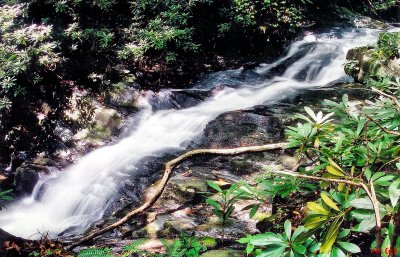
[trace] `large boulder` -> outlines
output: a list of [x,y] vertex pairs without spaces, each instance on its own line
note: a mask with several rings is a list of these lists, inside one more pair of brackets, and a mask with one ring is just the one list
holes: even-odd
[[119,83],[113,84],[110,89],[106,92],[105,98],[105,102],[109,104],[117,107],[121,107],[131,109],[135,109],[139,107],[138,101],[139,95],[140,97],[140,92],[137,85],[130,86],[125,83],[121,82]]
[[354,48],[349,50],[346,57],[347,61],[345,68],[345,72],[359,82],[364,82],[367,78],[374,77],[378,78],[389,77],[397,78],[400,77],[400,59],[396,53],[395,46],[400,46],[400,32],[394,32],[390,33],[385,33],[380,35],[377,47],[371,46]]
[[236,147],[250,145],[264,144],[282,139],[284,135],[284,130],[282,124],[278,118],[272,116],[243,111],[236,111],[222,114],[208,124],[204,130],[200,145],[203,147],[215,148],[228,147]]

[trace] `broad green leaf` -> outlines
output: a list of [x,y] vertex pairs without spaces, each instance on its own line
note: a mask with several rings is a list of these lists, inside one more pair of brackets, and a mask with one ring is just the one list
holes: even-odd
[[257,204],[252,207],[249,216],[250,214],[250,218],[254,217],[255,213],[256,214],[259,207],[259,204]]
[[293,233],[292,237],[292,241],[296,240],[299,235],[305,230],[305,227],[303,226],[299,226]]
[[364,175],[369,182],[371,179],[371,175],[372,177],[371,172],[371,171],[369,167],[367,167],[364,173]]
[[255,246],[251,244],[248,244],[245,250],[246,254],[248,255],[254,250]]
[[288,240],[290,240],[292,231],[291,228],[292,230],[291,222],[288,220],[286,220],[284,224],[284,228],[285,232],[286,235]]
[[390,244],[390,240],[389,236],[386,236],[386,237],[382,243],[382,247],[381,254],[382,257],[385,257],[389,256],[389,251],[387,251],[387,249],[391,249]]
[[308,209],[318,214],[323,214],[328,215],[330,212],[317,203],[313,202],[308,202],[307,205]]
[[382,172],[377,172],[372,175],[371,180],[374,181],[381,177],[385,176],[386,173]]
[[378,179],[374,181],[374,185],[389,186],[390,186],[392,180],[398,176],[392,175],[387,175],[382,177],[381,177]]
[[307,248],[301,244],[297,243],[293,243],[292,246],[293,250],[301,254],[305,254],[307,250]]
[[314,228],[300,234],[294,241],[294,242],[298,242],[301,243],[306,241],[311,238],[314,234],[318,229],[319,228]]
[[374,212],[373,210],[357,209],[352,211],[351,210],[350,215],[353,217],[357,220],[360,221],[374,216]]
[[337,244],[345,250],[351,253],[357,253],[361,252],[361,249],[355,244],[347,242],[338,241]]
[[330,207],[335,210],[340,211],[336,204],[333,201],[325,192],[322,192],[321,195],[322,200]]
[[337,247],[333,247],[331,253],[330,257],[346,257],[346,255],[342,250]]
[[279,238],[278,238],[276,234],[269,232],[267,232],[267,233],[255,235],[253,236],[252,237],[249,243],[250,243],[256,246],[262,246],[275,245],[279,245],[283,246],[286,245],[286,242]]
[[343,174],[343,171],[339,165],[330,158],[328,158],[328,160],[331,166],[332,166],[336,169],[342,172]]
[[341,239],[349,235],[351,230],[349,229],[344,229],[339,233],[338,238]]
[[284,252],[286,248],[286,246],[272,245],[273,246],[269,246],[266,250],[262,251],[262,253],[257,255],[257,257],[282,257]]
[[353,230],[359,232],[367,232],[374,228],[376,225],[376,221],[375,216],[372,216],[362,220],[361,223],[354,227]]
[[210,198],[208,198],[207,197],[206,202],[212,206],[217,209],[220,209],[221,208],[221,204],[218,202]]
[[209,181],[207,182],[209,186],[213,188],[217,191],[221,193],[222,193],[222,188],[221,190],[220,186],[218,186],[215,182]]
[[395,180],[390,186],[388,190],[390,199],[391,201],[392,207],[395,207],[399,199],[400,195],[400,179]]
[[359,199],[355,199],[351,201],[350,202],[350,206],[361,209],[365,209],[374,210],[373,205],[370,199],[368,198],[357,198]]
[[312,214],[303,219],[304,225],[306,228],[311,229],[317,228],[322,226],[328,221],[328,217],[329,216],[325,215]]
[[343,219],[339,217],[334,220],[329,228],[327,233],[321,245],[320,252],[323,253],[327,253],[331,251],[332,247],[336,240],[338,236],[341,224],[343,220]]
[[346,175],[338,169],[333,166],[327,166],[326,169],[330,174],[340,177],[344,177]]
[[228,189],[227,194],[229,195],[233,193],[238,187],[239,189],[239,185],[236,183],[232,184],[234,185],[230,185],[232,186]]

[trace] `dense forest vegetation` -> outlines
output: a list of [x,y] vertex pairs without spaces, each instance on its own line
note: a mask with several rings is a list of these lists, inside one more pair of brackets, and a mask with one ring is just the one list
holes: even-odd
[[[119,81],[140,89],[185,88],[205,72],[242,67],[254,67],[261,58],[272,58],[281,54],[285,46],[306,30],[315,30],[329,26],[350,26],[350,17],[371,17],[381,24],[398,19],[400,5],[397,0],[332,0],[328,1],[308,0],[139,0],[129,1],[107,0],[39,0],[29,1],[7,0],[0,3],[0,171],[11,165],[12,173],[25,160],[44,152],[49,155],[61,148],[70,146],[63,143],[56,128],[61,124],[75,132],[82,128],[92,126],[89,121],[94,111],[85,97],[75,96],[78,90],[102,103],[110,89]],[[208,204],[219,221],[222,241],[210,243],[198,238],[183,234],[176,238],[162,240],[164,252],[156,253],[141,248],[149,239],[136,240],[123,247],[118,256],[175,256],[197,257],[209,248],[224,249],[224,230],[235,211],[234,205],[240,201],[253,201],[248,207],[250,219],[256,215],[263,204],[271,199],[279,203],[279,213],[286,213],[285,206],[302,199],[293,208],[302,208],[297,214],[277,215],[271,230],[236,239],[242,255],[235,252],[226,256],[321,256],[327,257],[358,256],[400,256],[396,249],[400,250],[400,181],[399,177],[400,71],[400,32],[381,32],[377,44],[350,50],[344,68],[368,93],[368,99],[355,107],[346,94],[339,101],[325,100],[319,110],[306,107],[293,117],[297,122],[285,129],[286,141],[278,146],[289,151],[299,160],[295,170],[269,172],[255,183],[243,180],[229,185],[208,181],[208,189],[215,197],[202,197],[203,204]],[[72,256],[61,243],[45,238],[37,244],[29,242],[29,252],[6,241],[9,256]],[[116,256],[108,247],[82,249],[77,256],[83,257]],[[4,201],[12,200],[9,184],[0,184],[0,208]],[[78,119],[70,114],[75,107],[83,114]]]
[[1,140],[0,161],[9,162],[11,153],[18,155],[18,151],[40,151],[44,145],[49,152],[57,145],[57,135],[53,134],[56,119],[75,127],[77,122],[65,116],[64,112],[69,106],[72,89],[76,87],[98,94],[105,91],[112,83],[125,80],[138,82],[145,87],[171,86],[176,87],[184,86],[198,73],[205,70],[204,64],[213,64],[221,69],[217,56],[231,56],[243,61],[241,56],[280,52],[284,43],[292,39],[302,27],[339,19],[348,13],[357,12],[377,16],[396,17],[396,0],[380,1],[359,0],[350,2],[342,0],[324,2],[307,0],[273,1],[216,1],[212,0],[172,1],[118,1],[112,0],[90,1],[81,0],[67,1],[62,0],[46,1],[5,1],[1,9],[1,50],[2,60],[0,73],[1,85],[1,121],[0,130]]

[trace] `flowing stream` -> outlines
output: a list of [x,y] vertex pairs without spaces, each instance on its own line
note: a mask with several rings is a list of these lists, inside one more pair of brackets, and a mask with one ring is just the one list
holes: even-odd
[[[378,31],[366,29],[334,29],[328,33],[310,34],[290,45],[283,56],[273,63],[261,65],[253,70],[251,78],[242,77],[243,69],[225,71],[211,74],[196,86],[193,90],[209,90],[220,84],[234,84],[234,87],[222,87],[204,101],[192,107],[184,109],[166,109],[154,108],[154,94],[150,97],[143,96],[141,100],[143,108],[136,117],[135,127],[115,144],[94,151],[81,158],[78,162],[65,170],[41,177],[31,196],[13,203],[0,213],[0,227],[10,233],[26,238],[36,238],[47,231],[51,237],[56,237],[66,230],[70,233],[81,233],[94,222],[102,218],[105,210],[120,186],[123,179],[138,171],[135,168],[139,161],[145,157],[172,150],[184,149],[191,141],[201,134],[206,125],[220,114],[225,112],[249,108],[258,105],[267,105],[275,103],[295,94],[300,90],[332,85],[338,82],[351,80],[343,71],[343,65],[347,51],[353,47],[375,43]],[[158,97],[167,99],[173,90],[165,90]]]

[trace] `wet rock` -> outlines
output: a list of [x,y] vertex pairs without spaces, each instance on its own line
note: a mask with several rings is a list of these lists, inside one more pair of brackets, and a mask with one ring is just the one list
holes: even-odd
[[363,16],[357,16],[359,17],[355,17],[352,22],[354,26],[358,27],[359,28],[367,28],[374,29],[385,30],[389,28],[389,26],[385,23],[381,21],[373,19],[369,17]]
[[[360,47],[358,48],[350,49],[347,54],[346,59],[348,60],[348,64],[345,67],[345,72],[349,75],[355,78],[356,81],[363,82],[366,78],[373,77],[400,77],[400,58],[376,58],[376,50],[372,47]],[[378,46],[380,43],[378,41]]]
[[234,250],[228,249],[224,249],[226,250],[214,250],[208,251],[199,256],[202,257],[240,257],[245,256],[243,252],[243,251]]
[[88,129],[82,130],[80,134],[75,136],[75,139],[86,139],[94,143],[102,144],[100,143],[109,138],[117,134],[119,130],[122,126],[122,118],[120,113],[113,109],[102,107],[100,107],[95,110],[94,117],[93,125]]
[[31,194],[36,184],[39,179],[39,175],[37,171],[38,170],[33,169],[28,166],[29,167],[21,167],[17,168],[14,179],[14,187],[15,185],[17,191],[22,193],[25,194]]
[[139,107],[138,100],[140,93],[138,86],[129,86],[125,83],[121,82],[112,85],[110,90],[106,93],[105,100],[105,102],[114,106],[119,107],[134,109],[138,108]]
[[41,156],[39,156],[34,159],[24,162],[21,166],[16,169],[14,177],[14,186],[16,189],[17,193],[27,194],[31,194],[36,184],[39,179],[39,173],[43,172],[44,173],[50,173],[53,168],[60,168],[60,165],[55,161],[51,159]]
[[240,111],[235,112],[231,112],[223,114],[219,116],[208,124],[204,130],[200,145],[202,147],[212,148],[231,147],[236,147],[250,145],[264,144],[282,139],[284,135],[284,131],[280,120],[272,116],[267,116],[255,113]]
[[195,177],[185,177],[181,175],[177,175],[171,179],[165,192],[161,200],[161,201],[174,201],[178,204],[182,205],[188,202],[193,201],[196,193],[201,192],[207,192],[207,182],[203,179]]
[[193,90],[187,89],[189,90],[176,90],[172,91],[170,97],[170,101],[174,108],[182,109],[183,108],[187,108],[198,104],[203,101],[212,94],[211,93],[210,91]]

